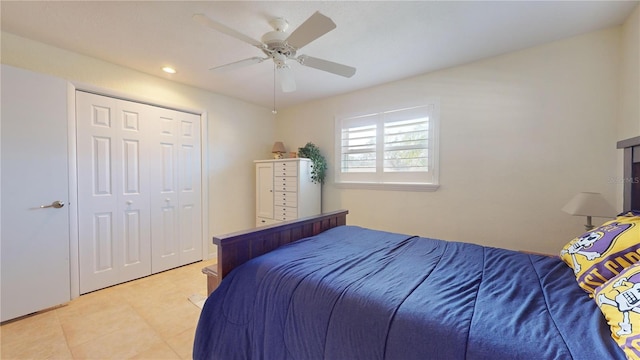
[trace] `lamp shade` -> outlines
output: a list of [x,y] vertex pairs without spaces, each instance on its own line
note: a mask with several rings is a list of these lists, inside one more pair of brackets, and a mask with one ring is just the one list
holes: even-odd
[[600,193],[586,192],[581,192],[573,197],[561,210],[572,215],[600,217],[610,218],[615,217],[616,212],[612,206],[604,199]]
[[272,149],[272,153],[285,153],[286,151],[283,142],[279,141],[277,142],[275,142]]

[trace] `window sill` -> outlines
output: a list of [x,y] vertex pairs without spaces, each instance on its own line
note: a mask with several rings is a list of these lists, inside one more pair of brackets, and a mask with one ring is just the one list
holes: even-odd
[[339,188],[354,189],[380,190],[397,191],[412,191],[429,192],[433,192],[437,191],[440,186],[439,184],[430,184],[408,183],[377,183],[355,182],[338,182],[334,185]]

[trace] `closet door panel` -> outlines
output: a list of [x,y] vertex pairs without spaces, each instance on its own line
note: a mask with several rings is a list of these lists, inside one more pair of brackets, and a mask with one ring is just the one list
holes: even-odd
[[200,133],[200,116],[167,109],[158,109],[154,142],[158,156],[152,157],[152,177],[162,179],[162,184],[154,187],[152,193],[152,223],[152,255],[153,273],[200,260],[202,259],[201,178]]
[[119,276],[116,260],[117,244],[117,228],[115,212],[117,205],[117,197],[114,187],[115,178],[113,164],[117,149],[117,135],[114,127],[116,110],[114,102],[110,99],[103,99],[91,94],[77,92],[77,137],[78,153],[77,157],[78,167],[78,202],[80,293],[85,293],[117,283]]
[[117,210],[119,215],[119,234],[120,246],[118,250],[118,259],[120,259],[120,271],[119,282],[128,281],[151,274],[151,249],[149,201],[150,197],[149,180],[149,146],[146,136],[152,119],[148,114],[152,106],[122,100],[118,100],[118,119],[121,153],[119,157],[118,196]]
[[144,138],[145,118],[145,105],[77,91],[78,192],[80,292],[85,293],[150,274],[151,269],[150,242],[148,153]]
[[190,254],[195,254],[196,258],[201,258],[201,245],[194,235],[200,222],[195,217],[196,211],[194,197],[194,170],[193,168],[194,146],[182,144],[180,151],[180,170],[179,174],[180,192],[180,210],[179,214],[180,224],[180,233],[179,240],[181,264],[188,263]]
[[92,145],[91,153],[92,161],[90,165],[90,170],[93,177],[93,196],[112,196],[112,173],[111,165],[113,155],[111,141],[111,136],[107,134],[106,136],[92,136]]
[[179,203],[180,207],[179,218],[180,222],[179,237],[180,265],[202,260],[202,252],[201,183],[200,128],[200,116],[184,113],[178,113],[179,119],[179,140],[180,144],[178,181],[179,187]]
[[177,169],[179,144],[178,131],[178,121],[171,110],[158,108],[154,110],[151,138],[152,143],[151,166],[151,177],[157,180],[151,184],[151,201],[152,261],[152,272],[155,273],[179,266],[178,225],[178,167]]
[[113,249],[114,238],[113,237],[113,213],[109,212],[104,213],[94,213],[92,228],[93,232],[92,237],[93,242],[92,246],[93,264],[93,272],[101,272],[113,270],[115,266],[114,262]]
[[[169,204],[161,208],[161,214],[162,214],[160,223],[162,234],[158,234],[158,236],[154,237],[154,247],[155,253],[160,261],[164,260],[168,269],[174,265],[172,259],[176,259],[177,254],[175,237],[177,233],[176,224],[177,213],[175,207]],[[154,272],[165,270],[165,268],[156,268]]]
[[175,194],[176,189],[175,188],[176,178],[175,165],[176,149],[176,144],[166,140],[159,143],[160,155],[159,160],[159,169],[161,172],[161,183],[160,194]]
[[125,245],[124,250],[124,266],[127,267],[138,264],[144,261],[145,255],[149,251],[144,251],[143,246],[142,232],[140,210],[127,210],[124,214],[124,241]]

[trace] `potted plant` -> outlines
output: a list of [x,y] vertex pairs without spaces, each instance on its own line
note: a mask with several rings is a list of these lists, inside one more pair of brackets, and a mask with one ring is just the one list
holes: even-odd
[[312,161],[311,172],[311,178],[314,183],[324,184],[326,173],[327,165],[325,157],[320,153],[320,149],[314,144],[309,141],[305,146],[298,149],[298,156],[301,158],[307,158]]

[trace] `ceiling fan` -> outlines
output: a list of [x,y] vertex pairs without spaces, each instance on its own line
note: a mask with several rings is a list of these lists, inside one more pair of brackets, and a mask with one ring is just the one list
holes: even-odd
[[297,62],[302,65],[349,78],[355,74],[356,68],[326,60],[304,55],[296,55],[298,50],[337,27],[336,24],[328,17],[318,12],[316,12],[291,33],[287,33],[288,23],[286,19],[282,18],[273,19],[268,23],[275,29],[262,36],[261,41],[256,40],[202,14],[194,14],[193,19],[201,24],[254,46],[260,49],[267,57],[254,57],[211,68],[210,70],[231,70],[258,63],[270,59],[274,61],[280,84],[283,92],[292,92],[296,90],[296,85],[292,69],[288,64],[289,60]]

